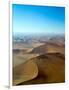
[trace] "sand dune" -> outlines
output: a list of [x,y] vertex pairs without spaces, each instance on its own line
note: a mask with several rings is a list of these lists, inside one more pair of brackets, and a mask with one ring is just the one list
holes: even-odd
[[38,69],[37,65],[33,62],[31,61],[27,61],[29,62],[25,62],[25,63],[18,66],[14,68],[13,69],[13,85],[19,84],[19,83],[27,81],[35,78],[36,76],[37,78],[38,73]]
[[[25,69],[26,67],[25,72],[23,72],[20,77],[20,80],[19,81],[15,81],[15,79],[14,80],[14,82],[17,82],[13,85],[18,84],[22,85],[27,84],[38,84],[47,83],[64,82],[65,78],[65,69],[64,71],[65,65],[64,67],[65,59],[64,61],[65,57],[64,59],[64,54],[58,53],[49,53],[47,54],[41,55],[36,57],[29,60],[25,63],[26,65],[25,67]],[[15,68],[14,73],[15,71],[14,76],[16,72],[19,72],[20,74],[20,70],[22,72],[22,68],[24,67],[24,64],[23,64]],[[35,70],[31,70],[31,68],[33,68],[33,65],[30,64],[35,64],[36,68],[34,66],[34,69],[37,69]],[[25,78],[24,76],[25,74],[25,77],[27,73],[28,77],[28,81],[27,82],[27,77]],[[35,73],[33,76],[33,72],[35,71]],[[21,77],[22,76],[24,77],[24,78]],[[34,78],[31,77],[35,76],[34,77]],[[28,63],[27,65],[26,63]],[[30,73],[30,77],[29,75]],[[16,78],[15,77],[17,76],[13,77]]]
[[47,42],[47,43],[41,46],[35,48],[29,53],[37,53],[41,54],[46,53],[54,53],[58,52],[63,53],[65,52],[64,46],[56,45],[58,44],[54,43]]
[[36,57],[40,55],[38,54],[24,54],[21,52],[18,54],[14,54],[13,57],[13,67],[15,67],[23,63],[24,63],[30,59]]
[[43,41],[42,39],[38,40],[38,39],[33,40],[33,37],[32,40],[34,42],[29,43],[19,42],[15,43],[14,41],[13,48],[13,85],[20,85],[35,84],[53,83],[60,83],[65,81],[65,46],[64,39],[59,37],[56,37],[49,40],[46,40],[46,38],[43,38]]

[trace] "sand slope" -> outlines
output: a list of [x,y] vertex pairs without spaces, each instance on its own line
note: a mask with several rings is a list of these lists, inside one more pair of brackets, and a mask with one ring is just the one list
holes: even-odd
[[30,62],[26,62],[14,68],[13,69],[13,85],[19,84],[19,83],[30,80],[34,78],[38,75],[38,68],[36,64],[32,61],[28,61]]
[[[15,81],[15,79],[14,80],[14,85],[17,84],[15,85],[19,84],[21,85],[28,84],[38,84],[47,83],[64,82],[65,78],[65,64],[64,66],[65,62],[64,54],[58,53],[49,53],[47,54],[41,55],[36,57],[29,60],[25,63],[26,65],[23,64],[15,68],[14,72],[17,74],[17,72],[19,72],[21,79],[19,81]],[[25,71],[22,70],[25,69]],[[28,75],[28,77],[25,76]],[[15,75],[14,79],[15,77],[16,77]]]

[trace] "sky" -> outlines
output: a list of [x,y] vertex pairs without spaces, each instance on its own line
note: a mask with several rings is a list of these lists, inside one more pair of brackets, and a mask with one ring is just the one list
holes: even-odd
[[51,34],[55,33],[56,34],[63,34],[65,29],[65,8],[63,7],[46,6],[42,6],[30,5],[17,4],[13,4],[12,7],[12,18],[13,34],[22,33],[36,33],[34,34],[39,33],[37,34],[41,33],[48,34],[50,33]]

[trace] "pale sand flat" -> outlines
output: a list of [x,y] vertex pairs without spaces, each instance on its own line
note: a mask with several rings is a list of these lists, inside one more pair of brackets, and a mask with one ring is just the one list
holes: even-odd
[[38,68],[35,62],[31,61],[29,61],[25,62],[25,63],[18,66],[14,68],[13,69],[13,85],[16,85],[22,82],[23,82],[34,79],[36,76],[37,78],[38,72]]

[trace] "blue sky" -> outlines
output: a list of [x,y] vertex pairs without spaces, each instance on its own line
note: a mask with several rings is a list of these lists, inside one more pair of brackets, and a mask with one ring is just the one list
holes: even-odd
[[14,34],[19,33],[44,33],[49,34],[49,33],[53,34],[53,33],[57,34],[61,33],[60,34],[64,33],[65,27],[65,9],[64,7],[60,7],[46,6],[41,6],[29,5],[17,4],[13,4],[12,7],[12,13],[13,27],[13,32]]

